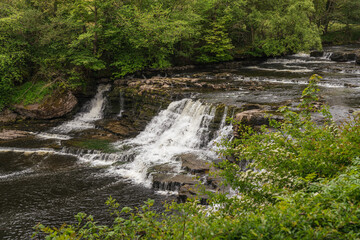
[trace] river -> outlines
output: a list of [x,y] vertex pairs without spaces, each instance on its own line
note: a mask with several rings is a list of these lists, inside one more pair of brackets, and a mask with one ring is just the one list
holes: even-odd
[[339,123],[360,109],[360,66],[351,61],[341,63],[330,61],[331,52],[340,49],[328,48],[323,57],[311,57],[306,54],[299,54],[278,58],[273,58],[254,64],[238,64],[234,62],[201,67],[174,73],[172,77],[201,78],[206,82],[232,85],[231,90],[211,91],[194,91],[190,98],[179,99],[162,108],[155,117],[148,121],[145,128],[134,137],[113,141],[109,152],[70,147],[65,143],[81,137],[90,130],[97,128],[96,122],[106,118],[121,119],[130,109],[120,92],[116,114],[105,114],[110,106],[107,97],[112,88],[111,84],[102,84],[98,86],[95,96],[87,102],[72,119],[51,121],[51,123],[23,124],[22,130],[31,132],[30,136],[9,141],[0,141],[0,239],[29,239],[33,231],[32,227],[40,222],[45,225],[58,226],[64,223],[74,223],[74,215],[79,212],[85,212],[93,215],[98,222],[110,224],[112,219],[106,210],[105,201],[110,195],[117,199],[121,206],[137,207],[149,198],[156,199],[155,208],[161,210],[162,202],[166,200],[170,201],[176,198],[173,192],[152,189],[152,176],[149,169],[166,164],[174,175],[182,171],[177,156],[190,153],[211,161],[218,159],[214,142],[223,137],[231,137],[232,127],[224,122],[226,117],[231,117],[232,113],[225,108],[216,129],[212,126],[216,113],[216,105],[223,104],[240,108],[246,104],[265,105],[271,107],[286,104],[294,108],[311,74],[320,74],[324,79],[320,82],[321,94],[329,106],[335,120]]

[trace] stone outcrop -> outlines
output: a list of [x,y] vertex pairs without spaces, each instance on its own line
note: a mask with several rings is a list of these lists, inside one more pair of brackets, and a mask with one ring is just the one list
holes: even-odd
[[207,202],[209,197],[208,196],[205,192],[206,191],[214,192],[214,190],[209,188],[208,187],[203,185],[204,186],[193,185],[185,184],[180,187],[178,194],[178,201],[183,203],[187,201],[188,199],[192,199],[196,197],[200,200],[200,204],[205,205],[209,204]]
[[113,119],[104,119],[106,120],[101,120],[96,123],[96,126],[99,127],[99,128],[111,133],[124,138],[129,137],[135,136],[137,133],[137,131],[135,129],[131,128],[131,124],[127,125],[122,121],[117,120]]
[[265,110],[259,109],[252,109],[254,110],[249,110],[238,113],[236,115],[234,119],[233,128],[233,134],[235,137],[239,137],[239,132],[238,134],[239,128],[239,124],[243,124],[245,125],[250,126],[255,129],[259,129],[262,125],[268,125],[269,123],[269,118],[279,121],[283,119],[281,116],[274,115],[270,116],[269,115]]
[[266,124],[268,124],[269,121],[267,115],[265,111],[258,109],[252,109],[254,110],[249,110],[236,114],[235,118],[235,122],[237,122],[245,124],[251,126],[260,126]]
[[360,50],[356,52],[356,62],[359,66],[360,65]]
[[334,52],[330,57],[331,60],[334,61],[339,62],[343,62],[352,61],[356,59],[356,55],[355,53],[343,52]]
[[186,185],[195,185],[199,183],[200,182],[193,177],[195,176],[187,175],[180,175],[166,174],[158,173],[152,175],[153,177],[153,188],[156,189],[172,191],[176,191],[180,189],[181,186]]
[[147,172],[147,176],[149,176],[151,174],[165,174],[174,173],[175,167],[175,166],[169,163],[164,163],[166,164],[157,165],[150,167]]
[[15,122],[19,116],[15,113],[8,109],[6,109],[1,112],[0,113],[0,125],[3,124]]
[[69,113],[74,109],[78,102],[75,96],[69,91],[68,92],[62,93],[58,92],[46,98],[40,103],[32,104],[28,105],[18,104],[14,106],[14,111],[26,118],[35,119],[51,119],[61,117]]
[[194,154],[189,153],[185,154],[182,154],[177,157],[178,160],[181,161],[182,165],[182,169],[183,169],[188,172],[194,174],[206,174],[209,172],[211,164],[207,161],[200,159],[199,156],[198,156]]
[[324,55],[324,51],[314,51],[310,52],[310,57],[323,57]]
[[27,136],[29,135],[29,133],[25,131],[15,130],[7,130],[3,129],[0,133],[0,140],[10,140]]

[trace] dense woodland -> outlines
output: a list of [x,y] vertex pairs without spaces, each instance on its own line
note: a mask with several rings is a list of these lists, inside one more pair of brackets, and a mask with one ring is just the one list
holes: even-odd
[[[321,35],[328,32],[334,24],[340,24],[343,31],[347,31],[347,35],[351,39],[351,26],[359,22],[360,4],[358,0],[243,0],[131,0],[127,1],[121,0],[1,0],[0,8],[0,109],[9,104],[23,101],[24,94],[30,87],[39,96],[49,94],[53,89],[66,88],[75,88],[100,73],[116,78],[141,70],[151,68],[159,69],[177,65],[226,61],[245,56],[275,56],[313,49],[321,49]],[[30,102],[36,100],[34,96],[26,101]],[[24,87],[16,87],[25,83]]]

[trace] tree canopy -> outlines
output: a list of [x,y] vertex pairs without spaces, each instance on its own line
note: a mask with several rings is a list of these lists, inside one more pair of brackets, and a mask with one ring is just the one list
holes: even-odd
[[228,61],[239,56],[275,56],[321,48],[320,33],[326,31],[330,22],[337,21],[348,25],[359,22],[359,2],[355,0],[338,1],[334,0],[284,0],[280,1],[268,0],[159,0],[155,1],[143,0],[3,0],[0,4],[0,108],[11,101],[11,93],[16,86],[26,81],[49,81],[66,88],[74,87],[95,73],[106,72],[107,76],[121,77],[134,72],[150,68],[163,68],[190,63],[203,63]]

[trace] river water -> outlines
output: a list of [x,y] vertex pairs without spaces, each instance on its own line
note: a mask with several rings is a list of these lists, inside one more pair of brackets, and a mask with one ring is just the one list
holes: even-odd
[[[94,215],[96,220],[102,223],[110,223],[112,219],[106,210],[105,201],[111,195],[118,200],[121,206],[138,206],[149,198],[155,199],[158,204],[154,207],[160,210],[162,201],[176,199],[170,192],[156,191],[151,188],[152,181],[149,168],[164,164],[170,165],[173,173],[181,172],[176,156],[185,153],[191,153],[214,161],[217,157],[215,143],[223,136],[230,136],[232,129],[225,122],[226,117],[230,115],[226,107],[220,123],[212,134],[210,128],[216,113],[216,105],[223,103],[227,105],[240,107],[248,103],[272,106],[284,104],[295,106],[310,76],[315,73],[324,77],[320,84],[321,94],[328,104],[336,121],[344,120],[360,108],[360,66],[352,62],[338,63],[330,61],[329,57],[334,49],[328,49],[323,58],[313,58],[303,53],[246,65],[234,63],[220,64],[175,74],[174,77],[200,77],[207,81],[234,85],[236,90],[227,91],[199,92],[193,97],[172,102],[168,107],[158,113],[136,137],[115,141],[111,146],[113,151],[107,153],[99,151],[65,147],[65,142],[78,137],[83,132],[96,127],[95,122],[107,117],[104,112],[108,106],[107,95],[111,89],[111,85],[99,85],[95,96],[85,104],[81,110],[69,121],[58,121],[40,129],[29,125],[27,130],[32,132],[32,136],[9,141],[0,141],[0,239],[30,239],[33,227],[39,222],[46,225],[59,226],[63,223],[74,223],[74,215],[81,211]],[[120,93],[118,119],[127,111],[122,94]],[[257,83],[255,92],[250,83]]]

